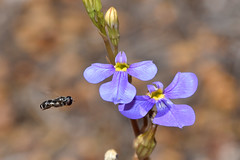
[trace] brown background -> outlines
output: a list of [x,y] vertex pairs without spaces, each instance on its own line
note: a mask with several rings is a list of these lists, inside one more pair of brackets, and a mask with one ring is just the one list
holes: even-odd
[[[133,153],[132,145],[133,135],[129,120],[121,115],[113,104],[103,101],[100,97],[98,91],[100,84],[90,84],[82,77],[84,69],[95,62],[106,63],[105,57],[106,53],[103,42],[87,15],[81,0],[0,0],[0,160],[91,160],[102,159],[106,150],[112,148],[118,151],[120,160],[130,160]],[[191,98],[173,101],[180,104],[190,104],[196,112],[196,121],[194,125],[183,129],[163,127],[159,126],[156,137],[158,144],[152,155],[152,160],[240,160],[240,93],[239,89],[240,73],[240,1],[236,0],[144,0],[103,0],[103,12],[113,5],[118,11],[120,23],[120,49],[126,52],[129,64],[144,60],[153,60],[158,68],[158,75],[147,83],[133,78],[133,83],[136,87],[139,95],[144,94],[147,90],[146,85],[154,81],[162,81],[166,88],[178,71],[196,73],[199,79],[199,86],[197,92]],[[70,95],[75,99],[72,107],[55,108],[44,111],[40,110],[39,105],[45,100]]]

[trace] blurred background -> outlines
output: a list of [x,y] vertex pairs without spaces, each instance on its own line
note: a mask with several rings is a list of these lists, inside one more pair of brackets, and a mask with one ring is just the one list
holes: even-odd
[[[111,148],[117,149],[120,160],[130,160],[133,154],[132,143],[134,137],[129,120],[119,113],[116,106],[101,99],[98,90],[100,84],[89,84],[83,77],[83,70],[95,62],[105,63],[106,52],[103,41],[88,17],[81,0],[0,0],[0,156],[0,160],[90,160],[103,159],[105,151]],[[118,12],[120,23],[120,49],[126,52],[129,64],[144,60],[153,60],[158,68],[158,75],[147,83],[133,78],[133,83],[136,87],[139,95],[145,94],[147,90],[146,85],[154,81],[161,81],[166,86],[170,83],[177,72],[193,72],[198,76],[199,82],[198,90],[192,97],[175,101],[179,104],[188,104],[194,108],[196,115],[195,125],[181,129],[159,126],[156,137],[158,144],[152,155],[152,160],[240,160],[240,70],[240,0],[180,0],[120,0],[102,0],[104,13],[109,7],[114,6]],[[71,95],[75,101],[71,107],[56,108],[42,111],[39,106],[45,100]]]

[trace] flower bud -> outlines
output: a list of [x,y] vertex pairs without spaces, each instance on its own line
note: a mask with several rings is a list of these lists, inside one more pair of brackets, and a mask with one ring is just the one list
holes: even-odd
[[136,151],[136,153],[138,157],[140,160],[145,158],[149,157],[152,152],[154,149],[156,145],[155,134],[157,126],[156,125],[152,125],[147,131],[141,134],[135,139],[134,143],[134,147]]
[[84,5],[91,19],[92,19],[94,18],[96,13],[100,12],[100,11],[102,7],[101,0],[83,0]]
[[93,0],[93,4],[96,11],[96,12],[100,12],[100,11],[102,8],[101,0]]
[[117,160],[118,159],[118,155],[116,151],[113,149],[111,149],[107,151],[104,156],[104,160]]
[[119,22],[117,12],[115,8],[114,7],[110,7],[112,8],[109,8],[105,15],[105,22],[106,22],[109,34],[109,37],[111,41],[114,46],[118,46],[119,38]]
[[109,8],[105,15],[105,21],[109,27],[113,29],[113,28],[118,29],[119,24],[118,19],[117,12],[115,8],[114,7],[110,7],[112,8]]
[[92,20],[92,17],[93,19],[95,15],[94,10],[95,10],[93,4],[93,0],[83,0],[83,3],[87,11],[87,12]]

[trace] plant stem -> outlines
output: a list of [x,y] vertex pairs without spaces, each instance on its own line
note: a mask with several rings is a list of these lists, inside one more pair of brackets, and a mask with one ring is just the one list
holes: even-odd
[[116,56],[118,52],[118,46],[114,46],[114,56]]
[[148,117],[146,116],[144,117],[143,118],[143,125],[141,129],[142,134],[146,129],[148,126]]
[[115,57],[111,47],[111,45],[108,38],[107,38],[105,29],[101,29],[100,32],[99,32],[103,39],[108,55],[108,59],[109,58],[111,64],[115,65]]
[[133,119],[130,119],[131,123],[135,136],[136,138],[140,133],[139,127],[137,121],[138,120]]

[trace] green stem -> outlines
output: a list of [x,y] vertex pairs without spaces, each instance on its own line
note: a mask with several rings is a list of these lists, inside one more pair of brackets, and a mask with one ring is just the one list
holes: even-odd
[[153,131],[149,133],[152,133],[148,135],[149,139],[155,135],[158,125],[154,124],[151,124],[151,126],[150,130],[151,130]]
[[111,45],[108,38],[107,39],[105,28],[104,30],[100,30],[100,32],[99,32],[103,39],[108,55],[108,59],[109,58],[111,64],[115,65],[115,57],[112,50]]
[[90,18],[93,24],[98,28],[98,24],[95,20],[94,18]]
[[114,56],[116,56],[118,52],[118,46],[114,46]]

